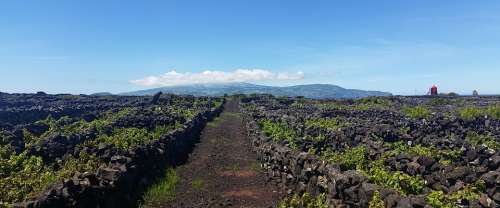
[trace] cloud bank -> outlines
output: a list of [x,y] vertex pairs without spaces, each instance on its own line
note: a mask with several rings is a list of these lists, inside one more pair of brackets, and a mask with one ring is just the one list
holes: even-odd
[[232,72],[216,71],[206,71],[199,73],[192,73],[188,72],[184,73],[179,73],[174,70],[158,76],[149,76],[142,79],[132,80],[129,82],[136,85],[149,87],[156,86],[170,86],[194,84],[222,83],[237,82],[264,81],[298,80],[304,79],[304,72],[289,73],[291,72],[274,73],[270,71],[261,69],[238,69]]

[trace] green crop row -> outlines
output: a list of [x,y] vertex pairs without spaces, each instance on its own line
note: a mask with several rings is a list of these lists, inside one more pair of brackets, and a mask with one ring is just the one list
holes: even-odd
[[468,132],[467,136],[466,137],[466,141],[470,143],[470,144],[474,146],[483,145],[491,149],[496,149],[494,150],[500,149],[500,144],[493,136],[489,135],[482,135],[475,132]]
[[445,164],[447,164],[460,158],[463,152],[463,151],[459,149],[449,150],[444,150],[438,149],[434,147],[426,147],[419,144],[411,146],[404,143],[405,142],[398,141],[398,142],[388,143],[384,144],[392,150],[390,150],[385,152],[381,157],[386,158],[396,156],[401,153],[406,153],[412,155],[424,156],[426,157],[433,158]]
[[428,109],[424,106],[418,106],[412,107],[406,106],[401,109],[401,110],[405,115],[411,118],[416,119],[427,119],[430,115],[430,110]]
[[458,114],[462,119],[470,121],[480,117],[488,116],[495,119],[500,120],[500,105],[496,104],[498,105],[491,105],[485,108],[471,107],[466,107],[458,110]]
[[424,186],[424,182],[423,178],[416,176],[411,176],[402,172],[388,172],[385,167],[381,159],[372,161],[367,158],[366,148],[362,146],[352,148],[348,148],[341,153],[329,150],[326,150],[321,153],[322,158],[332,163],[340,165],[342,169],[355,169],[363,173],[373,182],[384,187],[391,188],[398,191],[403,194],[417,194],[421,192]]
[[11,203],[25,200],[26,198],[30,197],[43,190],[53,183],[62,179],[71,177],[75,172],[83,172],[95,170],[101,162],[93,155],[82,152],[81,151],[77,158],[72,156],[59,164],[55,164],[51,166],[45,166],[41,157],[33,156],[28,156],[26,152],[23,152],[18,155],[11,153],[9,157],[0,159],[0,201],[7,203]]
[[343,122],[340,118],[336,117],[338,118],[315,118],[306,120],[305,125],[309,128],[316,128],[327,129],[331,131],[339,131],[342,129],[352,124],[348,122]]
[[297,136],[294,130],[286,125],[286,123],[282,122],[275,122],[269,119],[264,119],[259,123],[264,133],[265,134],[270,137],[275,141],[277,142],[282,141],[286,141],[292,148],[296,148],[297,146],[294,140],[298,137]]
[[433,191],[426,196],[426,200],[432,207],[439,208],[458,208],[457,202],[459,202],[465,199],[469,201],[476,200],[480,198],[481,193],[485,191],[485,186],[484,181],[479,180],[472,184],[469,184],[458,191],[450,194],[446,194],[442,191]]

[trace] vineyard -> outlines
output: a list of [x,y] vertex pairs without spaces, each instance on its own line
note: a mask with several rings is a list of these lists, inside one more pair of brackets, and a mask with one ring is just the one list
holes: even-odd
[[[0,207],[206,207],[213,203],[215,207],[276,205],[281,208],[370,207],[430,207],[443,208],[466,207],[500,207],[500,97],[373,97],[354,100],[319,100],[255,95],[226,98],[181,96],[158,93],[154,96],[104,96],[28,94],[0,94]],[[255,165],[257,156],[261,165]],[[147,194],[151,200],[143,199]],[[224,103],[227,109],[222,113]]]
[[356,100],[311,100],[300,98],[289,98],[266,96],[253,96],[241,99],[241,110],[245,117],[248,133],[269,178],[289,194],[288,198],[281,203],[280,207],[433,207],[441,208],[462,207],[500,207],[500,97],[397,97],[379,98],[375,97]]
[[90,96],[31,94],[0,94],[0,207],[129,207],[135,205],[141,192],[149,185],[157,174],[157,170],[164,170],[163,166],[174,165],[185,161],[199,133],[208,120],[212,119],[222,111],[223,98],[217,98],[165,95],[158,94],[153,97]]

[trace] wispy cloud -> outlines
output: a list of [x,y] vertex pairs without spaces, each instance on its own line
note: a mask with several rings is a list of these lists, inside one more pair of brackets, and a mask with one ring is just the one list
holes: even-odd
[[263,81],[300,80],[304,78],[304,72],[298,72],[294,73],[288,72],[274,73],[270,71],[261,69],[238,69],[232,72],[216,71],[206,71],[199,73],[189,73],[191,72],[180,73],[176,71],[170,71],[162,75],[154,76],[149,76],[142,79],[132,80],[129,82],[136,85],[152,87],[153,86],[171,86],[193,84],[221,83],[236,82]]

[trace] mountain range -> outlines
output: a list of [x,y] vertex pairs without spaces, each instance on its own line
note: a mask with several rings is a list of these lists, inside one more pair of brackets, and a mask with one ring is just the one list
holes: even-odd
[[336,85],[326,84],[317,84],[301,85],[282,87],[259,85],[247,83],[219,83],[217,84],[198,84],[178,86],[165,87],[129,92],[119,94],[122,95],[134,95],[138,96],[147,95],[152,95],[158,92],[177,94],[200,96],[221,96],[225,94],[229,95],[238,94],[271,94],[277,96],[288,96],[292,97],[299,96],[303,96],[307,98],[323,99],[332,98],[359,98],[371,96],[389,96],[393,94],[387,92],[373,91],[369,91],[354,89],[346,89]]

